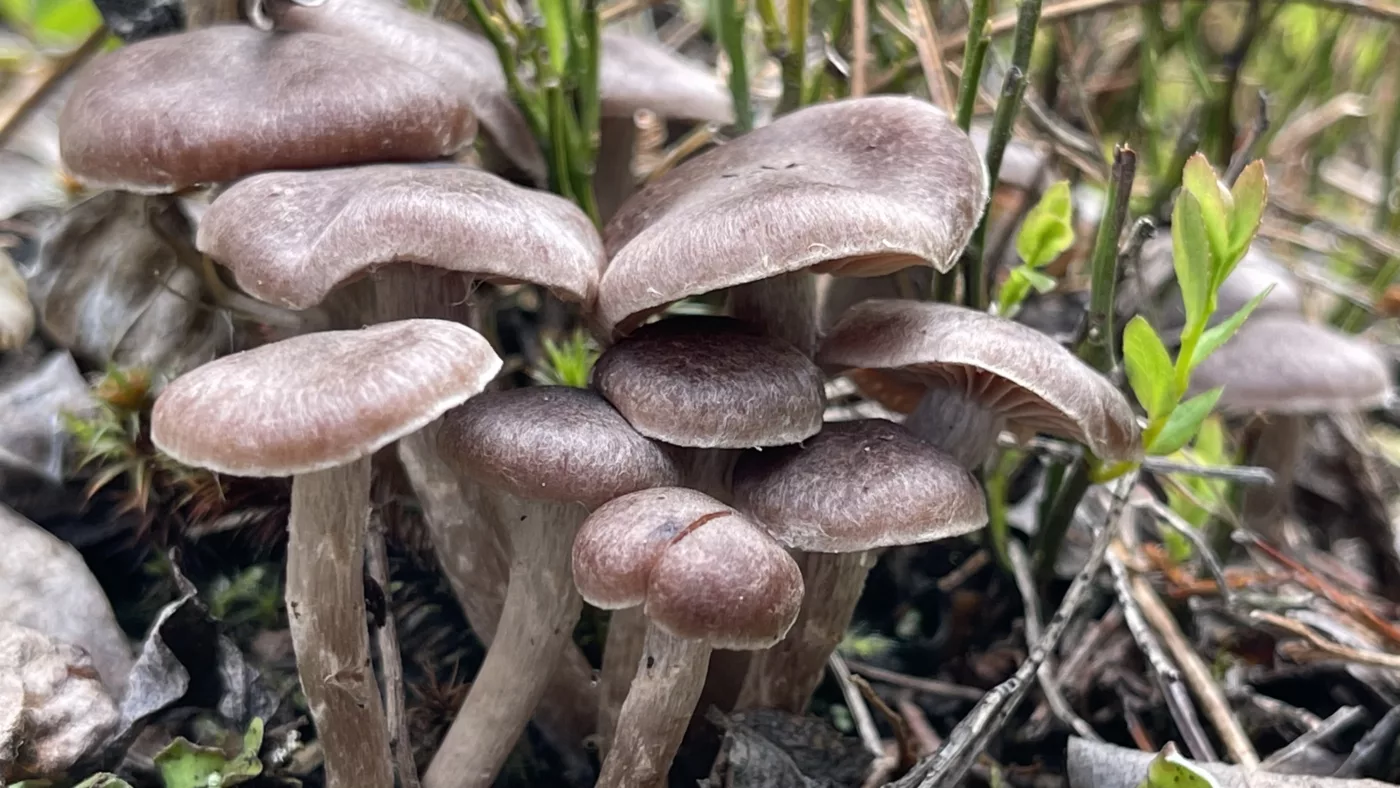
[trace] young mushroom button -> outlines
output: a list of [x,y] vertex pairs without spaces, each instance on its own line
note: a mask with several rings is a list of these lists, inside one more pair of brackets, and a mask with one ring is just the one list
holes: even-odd
[[92,186],[144,193],[174,192],[192,186],[235,179],[261,170],[314,168],[369,162],[431,160],[452,154],[474,139],[476,123],[467,106],[452,96],[438,80],[403,61],[331,37],[312,34],[269,34],[245,26],[219,26],[146,40],[100,56],[79,74],[60,118],[60,147],[64,164],[77,179]]
[[774,707],[800,714],[823,677],[827,660],[847,630],[874,556],[868,552],[885,547],[921,543],[958,536],[985,526],[988,518],[983,492],[972,475],[951,457],[891,421],[874,419],[826,424],[822,432],[799,446],[745,452],[734,469],[735,505],[785,546],[799,550],[809,593],[797,626],[784,642],[755,658],[739,700],[742,707]]
[[871,277],[919,264],[949,270],[974,229],[987,197],[986,172],[969,138],[939,109],[914,98],[888,96],[845,100],[804,108],[682,164],[628,200],[608,223],[603,236],[611,260],[600,284],[598,318],[602,332],[615,338],[631,333],[650,315],[683,298],[730,288],[733,313],[811,354],[816,334],[815,273]]
[[853,306],[828,333],[817,356],[818,364],[835,371],[846,371],[863,391],[894,410],[911,414],[906,425],[911,431],[948,452],[967,468],[979,467],[993,447],[1003,426],[1021,434],[1044,432],[1085,444],[1102,460],[1126,461],[1140,454],[1139,429],[1128,401],[1113,385],[1049,337],[1025,325],[974,310],[948,304],[873,299]]
[[644,653],[620,715],[615,741],[603,764],[599,788],[659,788],[666,784],[666,775],[699,698],[712,648],[750,650],[766,648],[779,641],[794,623],[802,597],[803,581],[794,560],[774,541],[736,511],[699,492],[678,488],[660,488],[626,495],[600,507],[583,523],[573,550],[574,577],[584,598],[598,607],[614,610],[642,605],[648,621]]
[[569,566],[574,534],[590,509],[626,493],[676,483],[677,473],[668,454],[637,432],[595,392],[567,387],[537,387],[486,393],[447,414],[438,438],[441,455],[463,480],[495,492],[488,499],[498,512],[496,520],[509,534],[513,555],[508,589],[496,637],[466,699],[425,777],[425,786],[489,786],[496,777],[539,702],[561,653],[569,643],[582,606]]
[[390,788],[393,782],[387,729],[369,656],[362,582],[363,550],[369,507],[370,455],[481,391],[502,365],[484,338],[459,323],[420,320],[384,324],[360,330],[303,335],[219,359],[176,379],[165,388],[153,406],[151,440],[163,452],[185,464],[238,476],[293,476],[286,591],[291,633],[303,690],[324,751],[328,786],[335,788]]

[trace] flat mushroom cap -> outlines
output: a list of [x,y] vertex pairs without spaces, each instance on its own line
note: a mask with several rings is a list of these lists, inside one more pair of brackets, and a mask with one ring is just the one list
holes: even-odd
[[763,525],[770,535],[787,547],[813,552],[840,553],[928,542],[969,533],[985,525],[988,519],[983,492],[974,477],[951,457],[895,423],[880,418],[830,424],[803,445],[747,452],[739,459],[734,472],[735,505]]
[[227,181],[261,170],[314,168],[370,162],[429,160],[449,155],[473,140],[476,128],[472,113],[434,77],[398,59],[332,37],[301,33],[266,33],[241,25],[226,25],[145,40],[96,58],[78,77],[60,119],[60,148],[66,168],[87,185],[147,193],[176,191],[197,184]]
[[705,640],[717,648],[749,650],[767,648],[782,639],[797,617],[803,591],[802,575],[794,560],[764,532],[729,507],[701,493],[681,488],[659,488],[626,495],[602,506],[584,522],[575,541],[573,564],[575,581],[584,599],[601,608],[616,609],[644,604],[644,613],[658,626],[676,637]]
[[404,320],[351,331],[323,332],[298,336],[218,359],[175,380],[162,391],[152,411],[151,441],[181,463],[235,476],[292,476],[340,466],[363,457],[427,425],[448,410],[480,392],[495,377],[502,363],[485,339],[464,325],[438,320]]
[[259,299],[297,310],[318,304],[336,287],[389,263],[406,262],[471,274],[479,278],[540,284],[567,301],[590,301],[603,264],[602,245],[588,216],[567,200],[545,192],[523,188],[478,169],[451,164],[383,165],[338,169],[263,173],[240,181],[215,199],[200,222],[196,242],[199,249],[230,268],[241,287]]
[[667,118],[698,120],[726,124],[733,121],[732,95],[711,72],[684,58],[655,41],[606,31],[602,36],[602,52],[599,65],[599,87],[602,114],[612,117],[630,117],[638,110],[647,109]]
[[605,400],[592,391],[562,386],[548,386],[489,392],[476,397],[446,414],[437,440],[442,457],[460,474],[523,498],[578,502],[593,508],[621,495],[648,488],[676,484],[679,475],[666,451],[634,430]]
[[1378,349],[1365,341],[1324,326],[1309,323],[1298,316],[1283,314],[1250,315],[1237,334],[1193,370],[1190,390],[1191,395],[1221,386],[1225,387],[1217,406],[1224,412],[1241,414],[1255,412],[1302,415],[1340,410],[1359,410],[1379,406],[1392,394],[1389,365]]
[[593,368],[593,384],[641,434],[674,445],[697,448],[744,448],[790,444],[804,439],[820,430],[825,403],[822,372],[806,356],[784,340],[759,334],[740,321],[720,317],[675,317],[649,324],[604,352]]
[[865,391],[895,411],[911,412],[930,384],[960,390],[965,396],[1000,414],[1013,429],[1046,432],[1083,443],[1102,459],[1113,461],[1130,459],[1141,453],[1139,430],[1132,410],[1124,396],[1105,379],[1049,337],[1025,325],[974,310],[947,304],[899,300],[868,300],[850,308],[827,335],[817,353],[817,363],[838,370],[860,369],[858,384],[873,384]]
[[914,98],[885,96],[836,101],[799,110],[682,164],[623,204],[604,230],[610,261],[600,285],[598,319],[615,336],[628,333],[653,312],[680,299],[801,270],[852,276],[876,276],[918,264],[948,270],[971,235],[987,199],[986,171],[970,139],[939,109]]

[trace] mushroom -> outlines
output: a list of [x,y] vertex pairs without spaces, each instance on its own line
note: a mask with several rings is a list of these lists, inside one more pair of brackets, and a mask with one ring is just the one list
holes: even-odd
[[955,457],[964,467],[976,468],[987,458],[1003,426],[1019,434],[1045,432],[1082,443],[1104,461],[1126,461],[1140,454],[1139,428],[1129,403],[1112,384],[1048,337],[1024,325],[986,313],[948,304],[891,300],[869,300],[851,308],[825,338],[816,359],[824,367],[847,372],[867,394],[896,411],[910,414],[905,427]]
[[974,476],[951,457],[892,422],[880,418],[827,424],[821,433],[800,445],[744,453],[733,472],[736,507],[761,525],[781,545],[806,552],[805,577],[810,587],[831,589],[818,603],[803,605],[793,636],[753,659],[738,706],[774,708],[802,714],[824,674],[828,658],[845,634],[877,550],[886,547],[921,543],[958,536],[983,527],[989,520],[983,493]]
[[1291,510],[1290,499],[1295,466],[1301,457],[1303,430],[1309,415],[1366,410],[1384,404],[1392,395],[1390,365],[1377,348],[1365,341],[1324,326],[1307,323],[1301,316],[1284,313],[1252,314],[1234,336],[1193,370],[1189,393],[1193,395],[1218,387],[1224,387],[1216,408],[1226,415],[1253,417],[1245,429],[1251,462],[1273,470],[1276,482],[1269,488],[1251,488],[1244,493],[1243,510],[1244,524],[1275,540],[1287,536],[1282,523]]
[[60,118],[60,149],[65,166],[84,185],[150,194],[173,192],[197,185],[232,180],[261,170],[314,168],[366,162],[428,160],[450,155],[473,140],[476,123],[469,110],[433,77],[400,60],[327,36],[312,34],[273,35],[242,26],[217,26],[143,41],[98,57],[79,74]]
[[626,495],[601,506],[583,523],[573,548],[573,574],[583,598],[597,607],[614,610],[642,606],[647,620],[645,646],[620,716],[615,741],[603,763],[598,788],[657,788],[666,785],[667,773],[700,696],[712,647],[753,651],[778,643],[794,622],[803,594],[803,579],[793,559],[759,528],[732,509],[702,493],[682,488],[659,488]]
[[441,455],[463,480],[487,487],[513,547],[510,582],[498,630],[472,688],[425,777],[425,786],[490,786],[547,687],[547,680],[570,640],[582,606],[570,572],[570,555],[575,533],[590,509],[623,494],[676,483],[678,474],[666,451],[634,430],[607,402],[592,391],[555,386],[485,393],[447,414],[438,437]]
[[610,261],[600,283],[597,319],[602,334],[615,339],[632,332],[652,314],[680,299],[729,288],[733,314],[811,354],[816,334],[814,272],[846,276],[876,276],[919,264],[949,270],[975,227],[986,200],[986,172],[970,140],[942,111],[916,98],[883,96],[839,101],[805,108],[684,163],[628,199],[604,229],[604,239]]
[[[384,0],[329,0],[314,8],[283,1],[271,4],[270,10],[279,29],[316,32],[356,39],[408,61],[450,87],[474,111],[495,148],[539,185],[547,178],[545,159],[526,120],[514,102],[501,63],[492,45],[484,38],[457,25],[446,23]],[[638,109],[651,109],[670,117],[728,123],[733,114],[728,92],[711,75],[656,44],[613,33],[603,33],[599,69],[601,115],[598,188],[601,207],[614,206],[631,191],[631,182],[620,178],[619,165],[630,165],[633,136],[632,116]]]
[[[677,316],[646,325],[605,351],[594,365],[592,383],[641,434],[671,445],[682,470],[685,485],[724,501],[729,498],[729,474],[739,449],[785,445],[807,439],[821,430],[824,405],[823,375],[811,360],[783,339],[757,334],[753,328],[730,317]],[[635,609],[615,612],[609,626],[599,683],[599,748],[606,750],[645,639],[645,620]],[[738,695],[742,663],[715,669],[715,682],[736,674],[729,690],[715,686],[716,692]]]
[[[484,171],[453,164],[379,165],[314,171],[262,173],[235,184],[214,201],[200,223],[198,247],[228,267],[241,287],[257,298],[297,310],[325,303],[343,326],[428,316],[477,323],[469,296],[475,280],[538,283],[564,301],[592,301],[603,260],[601,243],[591,222],[577,207],[557,196],[516,186]],[[488,645],[495,634],[507,586],[505,547],[485,509],[451,523],[439,517],[426,518],[435,549],[475,631]],[[592,721],[591,667],[574,648],[550,686],[549,721],[544,726],[565,752],[587,734]],[[456,476],[438,458],[432,426],[399,442],[399,456],[421,501],[427,490],[457,487]],[[480,492],[470,487],[458,491],[468,499]]]
[[325,754],[326,782],[332,788],[391,788],[393,781],[386,723],[369,656],[363,588],[363,549],[369,509],[370,455],[480,392],[502,365],[484,338],[465,326],[444,321],[411,320],[358,329],[302,335],[215,360],[171,382],[159,396],[152,411],[151,440],[160,450],[182,463],[234,476],[293,476],[286,586],[290,628],[303,690]]

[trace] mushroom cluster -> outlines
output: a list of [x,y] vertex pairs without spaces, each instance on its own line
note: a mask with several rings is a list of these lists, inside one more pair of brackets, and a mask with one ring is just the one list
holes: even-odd
[[[553,730],[567,750],[598,734],[604,786],[660,786],[704,690],[721,706],[804,709],[846,627],[877,551],[967,534],[988,521],[977,472],[1001,430],[1065,436],[1110,461],[1136,457],[1138,429],[1123,395],[1049,338],[1001,318],[948,305],[880,300],[859,302],[821,337],[817,277],[874,278],[909,269],[950,270],[987,205],[987,173],[973,141],[940,110],[915,98],[884,96],[813,104],[684,162],[639,191],[632,173],[633,112],[724,123],[732,115],[729,98],[710,75],[650,43],[608,33],[602,37],[599,190],[606,225],[600,230],[574,204],[491,171],[539,185],[546,166],[485,39],[384,0],[273,1],[257,9],[266,26],[223,25],[150,39],[99,57],[79,78],[63,118],[63,158],[75,177],[92,186],[155,195],[217,187],[193,242],[250,296],[285,310],[321,309],[330,326],[210,361],[168,384],[154,406],[152,440],[173,459],[228,475],[293,477],[286,595],[300,677],[325,755],[327,785],[386,788],[394,783],[388,732],[367,643],[362,572],[372,454],[394,443],[409,474],[453,487],[471,514],[430,529],[444,570],[458,589],[481,590],[494,601],[462,599],[488,655],[424,780],[429,788],[491,785],[528,722],[553,703],[572,708]],[[587,388],[507,387],[480,287],[524,284],[576,309],[605,346]],[[910,420],[824,423],[826,375],[844,374]],[[571,636],[584,601],[613,612],[598,691]],[[672,305],[713,295],[727,314],[672,314]],[[483,168],[462,162],[480,124]]]

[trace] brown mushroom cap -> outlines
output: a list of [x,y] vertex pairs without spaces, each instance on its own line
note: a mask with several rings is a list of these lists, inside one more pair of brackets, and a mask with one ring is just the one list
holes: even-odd
[[852,552],[933,541],[969,533],[985,525],[988,519],[983,492],[974,477],[950,456],[895,423],[880,418],[827,424],[821,433],[800,445],[744,453],[734,468],[735,504],[765,527],[769,534],[787,547],[814,552]]
[[311,34],[267,34],[245,26],[218,26],[143,41],[98,57],[78,77],[60,120],[60,146],[65,165],[79,180],[93,186],[141,192],[176,191],[197,184],[226,181],[263,170],[313,168],[368,162],[428,160],[450,155],[474,138],[476,124],[467,106],[456,100],[438,80],[398,59],[327,36]]
[[409,262],[500,281],[520,281],[543,285],[567,301],[590,301],[603,263],[601,243],[589,218],[570,202],[552,194],[520,187],[484,171],[452,164],[388,165],[299,172],[271,172],[250,177],[232,186],[210,205],[199,225],[197,247],[231,269],[241,287],[257,298],[299,310],[319,304],[334,288],[388,263]]
[[918,264],[948,270],[974,230],[987,198],[986,172],[969,138],[940,110],[915,98],[882,96],[839,101],[802,109],[682,164],[626,202],[605,228],[604,239],[611,260],[600,284],[599,320],[614,335],[630,333],[649,314],[676,300],[801,270],[870,277]]
[[789,444],[805,439],[820,430],[825,403],[822,372],[803,354],[783,340],[758,334],[741,322],[729,318],[688,316],[671,318],[647,325],[603,353],[593,369],[593,384],[641,434],[674,445],[697,448],[743,448]]
[[929,387],[953,389],[1004,418],[1009,427],[1022,431],[1042,431],[1083,443],[1103,460],[1125,460],[1141,452],[1138,425],[1127,400],[1109,382],[1047,336],[1024,325],[975,310],[947,304],[892,300],[869,300],[853,306],[833,327],[817,353],[817,363],[836,370],[862,370],[853,376],[868,394],[894,410],[909,413]]
[[698,120],[727,124],[733,121],[732,95],[714,74],[654,41],[606,31],[602,36],[602,52],[599,65],[599,88],[602,113],[607,116],[630,118],[637,110],[647,109],[667,118]]
[[303,335],[221,358],[180,377],[166,387],[152,408],[151,439],[160,450],[185,464],[239,476],[292,476],[345,465],[425,426],[449,409],[480,392],[501,368],[501,362],[485,339],[464,325],[438,320],[409,320],[376,325],[358,331],[336,331]]
[[794,560],[772,539],[737,512],[700,492],[679,488],[657,488],[623,496],[599,507],[581,526],[574,546],[573,573],[583,599],[607,610],[645,604],[644,613],[660,628],[680,638],[702,639],[721,649],[762,649],[780,641],[797,617],[803,590],[801,574]]
[[594,507],[621,495],[648,488],[676,484],[679,476],[669,456],[661,447],[636,432],[612,406],[592,391],[560,386],[547,386],[491,392],[477,396],[446,414],[437,440],[442,457],[460,474],[523,498],[575,502]]
[[1371,408],[1383,404],[1391,395],[1392,386],[1389,365],[1376,347],[1360,339],[1328,327],[1308,323],[1299,316],[1284,314],[1251,315],[1236,335],[1194,369],[1190,385],[1191,395],[1224,385],[1217,407],[1228,413],[1266,413],[1296,415]]

